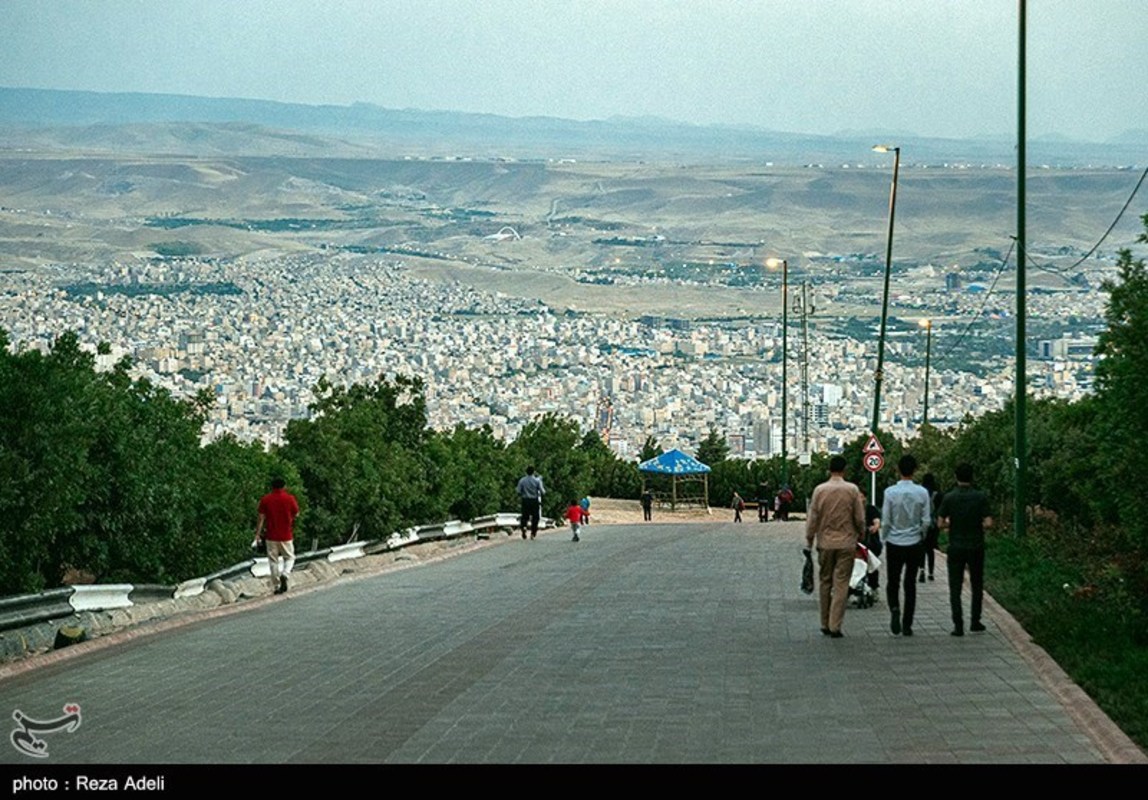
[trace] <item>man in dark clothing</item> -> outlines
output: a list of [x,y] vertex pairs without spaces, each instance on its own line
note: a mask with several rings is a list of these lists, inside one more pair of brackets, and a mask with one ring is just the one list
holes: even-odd
[[516,491],[521,500],[521,528],[522,538],[526,539],[527,526],[529,526],[531,539],[536,537],[541,515],[541,503],[542,497],[545,492],[541,478],[535,474],[534,466],[528,466],[525,474],[517,484]]
[[[300,511],[296,498],[285,490],[285,480],[277,477],[271,483],[271,492],[262,497],[259,503],[257,523],[253,545],[257,544],[261,539],[265,539],[271,577],[275,594],[286,593],[288,586],[288,576],[291,572],[295,561],[293,542],[293,524]],[[281,570],[279,562],[281,556],[284,562]]]
[[641,505],[643,512],[644,521],[651,521],[652,517],[653,493],[649,490],[645,490],[641,496]]
[[783,485],[775,499],[775,520],[788,521],[788,514],[795,497],[788,485]]
[[[865,533],[862,542],[875,556],[880,557],[883,551],[880,536],[880,511],[875,505],[865,504]],[[880,588],[880,570],[876,569],[867,574],[866,578],[869,586],[877,593]]]
[[964,636],[961,596],[965,571],[967,567],[972,595],[969,631],[980,632],[986,630],[981,621],[983,594],[984,558],[984,531],[993,525],[986,493],[972,487],[973,469],[971,465],[963,463],[956,467],[957,487],[944,495],[938,513],[941,527],[949,530],[949,545],[947,555],[951,612],[954,626],[951,636]]

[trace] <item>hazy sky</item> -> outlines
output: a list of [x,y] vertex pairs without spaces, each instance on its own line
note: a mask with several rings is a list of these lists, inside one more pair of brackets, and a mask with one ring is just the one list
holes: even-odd
[[[1011,0],[380,0],[0,0],[0,86],[168,93],[339,104],[363,101],[387,107],[472,111],[514,116],[544,115],[580,119],[651,115],[703,124],[742,123],[778,130],[827,134],[850,130],[960,137],[1015,134],[1018,2]],[[1101,142],[1128,129],[1148,129],[1148,2],[1144,0],[1028,0],[1029,136],[1055,134]]]

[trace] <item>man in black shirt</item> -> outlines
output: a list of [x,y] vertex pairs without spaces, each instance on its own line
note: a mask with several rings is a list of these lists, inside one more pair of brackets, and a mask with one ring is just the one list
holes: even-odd
[[947,556],[951,612],[954,626],[951,636],[964,636],[961,595],[966,567],[968,571],[972,596],[969,631],[980,632],[986,630],[981,621],[983,594],[984,562],[984,530],[993,526],[986,494],[972,487],[973,469],[970,464],[962,463],[956,467],[957,487],[943,497],[938,514],[941,527],[949,530],[949,544]]

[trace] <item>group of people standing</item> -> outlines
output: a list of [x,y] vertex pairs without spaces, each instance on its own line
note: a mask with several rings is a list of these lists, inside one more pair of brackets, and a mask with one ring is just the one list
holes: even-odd
[[[790,508],[795,500],[795,496],[788,485],[784,485],[770,502],[764,483],[760,495],[756,501],[758,513],[758,522],[766,522],[769,518],[769,511],[771,504],[773,509],[773,520],[788,521]],[[742,512],[746,507],[746,502],[739,492],[734,491],[730,506],[734,511],[734,522],[738,523],[742,522]]]
[[966,569],[969,575],[972,597],[969,631],[985,631],[982,621],[984,561],[984,531],[993,525],[986,494],[972,486],[974,469],[965,462],[955,468],[956,487],[941,497],[933,481],[916,483],[914,477],[918,464],[915,457],[906,453],[898,463],[899,481],[886,490],[878,517],[871,506],[867,514],[862,490],[843,479],[847,463],[843,456],[834,456],[829,463],[830,477],[813,491],[806,522],[806,547],[818,546],[821,625],[822,634],[835,638],[843,637],[842,626],[857,543],[877,533],[887,569],[886,599],[890,616],[890,630],[894,636],[913,636],[917,584],[933,579],[935,552],[940,528],[949,531],[948,570],[953,636],[964,636],[965,629],[961,596]]

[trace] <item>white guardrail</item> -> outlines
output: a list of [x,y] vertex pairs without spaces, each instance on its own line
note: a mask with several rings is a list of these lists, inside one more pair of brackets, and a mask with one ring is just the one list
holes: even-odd
[[[37,594],[0,598],[0,632],[68,616],[84,611],[102,611],[132,607],[131,593],[140,588],[130,584],[94,584],[70,586]],[[319,560],[334,562],[356,559],[372,554],[394,550],[420,543],[473,535],[479,538],[489,538],[491,531],[516,528],[521,524],[519,514],[499,513],[478,518],[469,522],[454,520],[406,529],[395,533],[383,540],[355,542],[301,554],[297,558],[297,563]],[[182,599],[202,594],[211,581],[249,575],[258,579],[270,576],[269,559],[262,557],[242,562],[207,576],[187,580],[173,587],[146,586],[148,596]],[[554,520],[545,517],[540,520],[540,528],[554,527]]]

